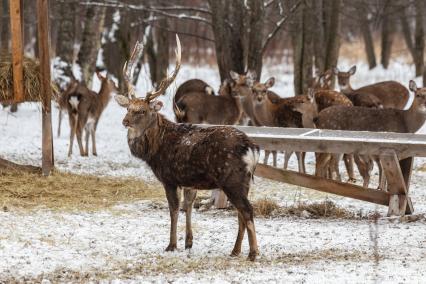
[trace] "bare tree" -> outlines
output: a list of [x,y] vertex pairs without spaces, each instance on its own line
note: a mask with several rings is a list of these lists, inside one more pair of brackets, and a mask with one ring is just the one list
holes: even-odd
[[370,70],[377,66],[376,58],[375,54],[373,37],[370,26],[369,15],[369,7],[368,3],[364,1],[360,1],[358,4],[358,9],[359,23],[362,36],[364,40],[365,50]]
[[150,32],[147,43],[145,51],[148,58],[149,67],[150,71],[151,81],[153,85],[157,86],[163,78],[167,76],[167,69],[169,62],[169,34],[164,30],[168,28],[168,19],[165,17],[161,17],[156,23],[156,27],[150,30]]
[[392,46],[394,38],[395,30],[396,27],[395,22],[393,15],[395,12],[395,0],[382,0],[383,12],[383,16],[381,28],[381,63],[384,68],[387,69],[389,65],[392,51]]
[[0,50],[4,52],[5,51],[7,52],[9,48],[10,33],[9,18],[9,1],[7,0],[2,0],[1,11],[1,16],[0,43]]
[[106,9],[105,7],[101,7],[89,6],[86,11],[82,41],[79,53],[78,54],[77,63],[81,69],[82,83],[84,83],[87,87],[91,88],[92,79],[94,72],[96,68],[96,63],[98,54],[101,44],[101,34],[104,24]]

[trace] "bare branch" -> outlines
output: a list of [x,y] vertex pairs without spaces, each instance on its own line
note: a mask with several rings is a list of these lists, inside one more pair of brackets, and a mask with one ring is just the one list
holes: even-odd
[[302,3],[305,0],[299,0],[297,3],[290,8],[289,13],[280,20],[275,24],[275,28],[269,33],[262,47],[262,53],[266,50],[267,46],[277,33],[280,30],[290,17],[297,9]]

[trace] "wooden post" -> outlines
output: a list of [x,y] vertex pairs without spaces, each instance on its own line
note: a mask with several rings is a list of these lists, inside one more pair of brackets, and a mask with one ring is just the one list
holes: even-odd
[[23,85],[24,87],[23,74],[23,51],[22,36],[23,38],[22,30],[21,7],[21,0],[9,0],[10,6],[10,12],[11,34],[12,60],[13,82],[14,98],[14,102],[20,102],[24,101],[24,92]]
[[37,0],[38,36],[38,42],[40,61],[40,75],[42,98],[43,98],[42,103],[42,167],[43,175],[47,176],[50,174],[54,164],[53,149],[52,127],[51,112],[51,87],[50,68],[49,45],[49,28],[48,23],[49,19],[48,10],[48,0]]

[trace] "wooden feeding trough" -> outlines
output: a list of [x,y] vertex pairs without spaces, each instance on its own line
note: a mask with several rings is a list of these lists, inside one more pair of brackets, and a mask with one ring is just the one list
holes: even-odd
[[282,151],[362,154],[379,156],[387,179],[387,191],[361,187],[353,184],[340,182],[297,172],[279,169],[258,163],[255,175],[274,180],[356,199],[382,205],[388,206],[388,215],[399,215],[412,214],[414,210],[409,194],[410,180],[414,157],[426,157],[426,135],[410,134],[364,132],[306,129],[276,128],[266,127],[241,127],[237,127],[244,132],[263,149]]
[[[6,69],[5,73],[6,75],[8,67],[12,69],[12,77],[4,76],[2,77],[4,89],[0,93],[0,102],[13,103],[18,103],[28,101],[40,101],[42,105],[42,171],[44,175],[49,175],[54,165],[51,112],[51,100],[52,92],[50,74],[50,59],[49,55],[48,0],[37,0],[37,6],[39,63],[33,60],[24,58],[23,53],[23,43],[22,22],[23,24],[21,0],[10,0],[10,14],[12,51],[10,55],[2,55],[0,62],[1,67]],[[36,78],[28,78],[31,76],[23,76],[29,72],[33,75],[36,74]],[[8,165],[13,165],[2,159],[0,165]],[[29,86],[32,86],[30,91]]]

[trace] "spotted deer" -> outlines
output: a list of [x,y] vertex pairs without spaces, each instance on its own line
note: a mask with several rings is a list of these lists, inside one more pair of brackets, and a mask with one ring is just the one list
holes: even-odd
[[[375,109],[363,107],[357,107],[335,106],[326,109],[320,112],[315,122],[318,128],[340,130],[363,131],[389,132],[408,133],[413,133],[419,130],[426,120],[426,88],[417,88],[415,81],[410,81],[409,86],[410,90],[414,93],[414,99],[410,108],[406,110],[394,109]],[[379,167],[380,183],[379,188],[384,189],[385,179],[382,169]],[[369,175],[364,178],[364,186],[368,187],[370,177]],[[366,160],[370,157],[364,157]]]
[[395,81],[385,81],[365,86],[357,89],[353,89],[350,83],[350,77],[356,73],[356,66],[352,66],[347,72],[340,71],[337,67],[333,68],[333,72],[337,77],[339,86],[341,92],[349,97],[354,103],[354,105],[365,106],[373,105],[377,104],[378,107],[383,106],[383,108],[388,108],[403,109],[407,103],[409,98],[409,93],[406,87]]
[[[295,128],[308,127],[312,128],[315,126],[312,122],[317,112],[316,104],[312,96],[298,96],[290,98],[281,98],[274,102],[269,98],[268,89],[274,85],[275,81],[274,77],[270,77],[265,83],[256,82],[253,87],[252,104],[252,114],[255,121],[261,126],[282,127],[291,127]],[[304,155],[301,153],[296,153],[298,160],[299,171],[303,173],[306,172],[304,162]],[[289,155],[286,153],[285,167],[286,167]]]
[[[97,126],[102,113],[108,104],[112,93],[117,92],[116,86],[112,80],[107,77],[102,76],[99,72],[96,73],[101,83],[101,87],[98,93],[90,90],[85,86],[77,81],[72,81],[67,91],[61,98],[61,104],[66,105],[69,119],[70,129],[70,141],[68,153],[69,158],[72,154],[74,138],[76,136],[81,156],[88,156],[89,152],[89,139],[92,138],[92,152],[95,157],[97,155],[96,142],[96,138],[95,138]],[[85,132],[85,147],[83,147],[82,137],[83,135],[83,129]]]
[[[128,130],[127,140],[131,153],[147,163],[164,187],[169,207],[171,220],[170,239],[166,251],[174,251],[177,247],[177,225],[179,204],[177,187],[190,187],[198,189],[208,189],[221,188],[238,211],[238,221],[239,225],[237,238],[231,255],[236,256],[240,254],[242,241],[246,229],[248,234],[250,250],[248,258],[254,262],[258,251],[253,215],[253,209],[247,197],[251,181],[258,160],[259,148],[243,132],[228,126],[214,126],[206,128],[202,128],[188,124],[176,124],[166,119],[160,112],[163,104],[156,99],[164,93],[177,76],[181,62],[181,49],[179,38],[176,37],[177,44],[176,57],[176,67],[172,73],[161,81],[156,90],[148,92],[145,97],[136,98],[134,88],[130,82],[133,59],[142,52],[143,46],[137,43],[128,64],[125,64],[123,73],[129,92],[129,97],[118,95],[114,97],[120,106],[127,108],[127,112],[122,123]],[[192,248],[192,231],[190,221],[192,204],[187,206],[187,227],[185,242],[185,248]]]
[[206,90],[198,91],[191,91],[186,93],[178,99],[175,98],[174,112],[178,122],[182,122],[198,124],[232,125],[237,124],[241,117],[242,113],[242,109],[240,101],[238,97],[238,93],[233,90],[234,86],[234,83],[226,79],[221,85],[218,96],[212,95],[206,95]]

